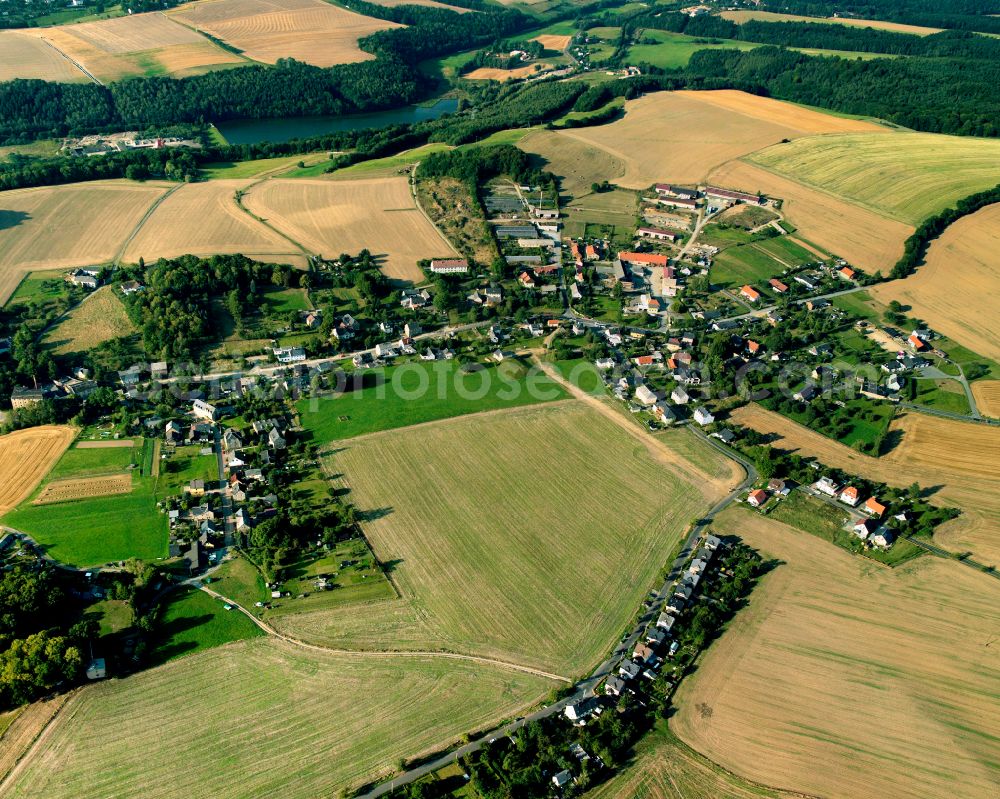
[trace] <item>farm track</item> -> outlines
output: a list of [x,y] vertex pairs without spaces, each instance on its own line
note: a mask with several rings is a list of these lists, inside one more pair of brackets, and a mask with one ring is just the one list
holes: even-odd
[[116,266],[120,265],[122,259],[129,246],[136,237],[147,222],[166,199],[186,184],[181,183],[173,187],[163,194],[153,202],[125,240],[113,258],[113,262]]
[[103,86],[103,83],[80,63],[65,53],[49,41],[41,37],[41,41],[51,48],[61,57],[67,61],[91,80],[98,85]]
[[401,650],[397,651],[383,650],[356,650],[329,647],[309,643],[280,632],[255,616],[247,609],[233,600],[224,596],[205,586],[196,579],[188,582],[213,597],[229,604],[246,615],[256,626],[269,635],[297,647],[324,653],[354,656],[389,657],[425,657],[467,661],[491,665],[565,683],[572,684],[572,680],[564,676],[554,674],[538,669],[498,659],[449,652],[417,650],[413,651]]
[[[39,702],[28,706],[0,739],[4,746],[0,753],[0,769],[4,769],[0,783],[0,795],[3,795],[7,787],[16,780],[22,770],[33,758],[33,754],[45,740],[56,726],[55,722],[60,713],[75,695],[77,690],[57,696],[44,705]],[[51,709],[51,713],[42,722],[37,732],[26,731],[30,738],[19,752],[7,749],[13,734],[18,734],[21,726],[31,724],[33,715]]]

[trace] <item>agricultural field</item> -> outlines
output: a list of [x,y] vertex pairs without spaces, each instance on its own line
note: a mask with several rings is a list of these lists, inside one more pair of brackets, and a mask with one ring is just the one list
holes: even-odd
[[637,32],[636,39],[643,43],[632,45],[628,50],[627,56],[629,63],[645,63],[666,69],[674,69],[686,67],[692,55],[697,51],[721,48],[743,50],[751,50],[761,45],[753,43],[733,40],[714,40],[710,43],[704,39],[673,32],[650,29],[643,29]]
[[824,114],[791,104],[736,91],[659,92],[625,103],[625,118],[606,125],[558,132],[558,136],[603,150],[626,165],[622,178],[594,169],[590,182],[607,179],[629,188],[644,188],[658,180],[669,180],[683,184],[701,182],[714,169],[732,160],[781,141],[815,133],[887,130],[872,123]]
[[[995,753],[1000,727],[1000,697],[995,690],[996,657],[989,645],[999,622],[1000,586],[991,577],[946,560],[927,557],[896,570],[860,563],[850,555],[776,521],[731,509],[716,519],[716,532],[735,535],[777,562],[724,635],[702,658],[695,674],[684,680],[676,698],[678,713],[671,721],[672,731],[692,747],[729,770],[755,781],[813,795],[867,797],[923,797],[939,793],[970,798],[990,795],[1000,775]],[[886,745],[887,741],[904,741],[905,747]]]
[[660,720],[636,745],[634,758],[617,774],[601,786],[583,794],[583,799],[778,799],[799,795],[764,788],[746,781],[724,770],[677,739],[668,727],[666,721]]
[[75,61],[100,81],[115,81],[127,78],[169,75],[181,77],[202,73],[211,69],[235,66],[248,63],[246,59],[219,46],[200,34],[160,13],[142,13],[112,19],[41,29],[31,34],[39,36],[48,48],[61,53],[67,62]]
[[325,459],[325,468],[350,489],[349,499],[359,508],[367,538],[380,562],[391,564],[392,578],[404,598],[367,607],[362,617],[351,611],[298,614],[273,620],[283,632],[334,646],[425,647],[496,657],[571,677],[589,669],[622,630],[692,518],[728,489],[730,482],[704,473],[683,458],[639,445],[612,408],[606,415],[581,402],[465,417],[436,425],[375,434],[339,444]]
[[132,489],[132,477],[126,474],[98,477],[73,478],[49,481],[32,502],[33,505],[53,504],[88,498],[130,493]]
[[938,487],[930,497],[932,504],[953,506],[961,509],[962,515],[936,529],[934,539],[936,544],[956,552],[971,551],[981,560],[1000,565],[1000,539],[997,535],[995,520],[1000,509],[1000,429],[938,418],[918,413],[908,413],[892,421],[888,438],[900,441],[892,450],[878,458],[869,457],[757,405],[750,405],[735,410],[731,416],[734,422],[777,437],[772,446],[796,452],[804,457],[814,457],[831,466],[903,489],[916,480],[924,488]]
[[709,177],[713,183],[744,191],[758,191],[783,200],[782,211],[786,219],[797,228],[798,232],[817,245],[867,271],[888,271],[903,253],[903,242],[914,231],[912,226],[886,217],[823,191],[816,190],[743,161],[732,161],[713,171]]
[[310,251],[331,258],[343,252],[356,253],[367,247],[380,262],[383,271],[389,278],[422,282],[423,274],[416,264],[419,259],[449,255],[454,251],[416,206],[406,177],[394,177],[340,181],[297,179],[272,179],[257,185],[244,196],[244,204],[255,215],[262,218]]
[[711,281],[715,287],[733,288],[748,283],[760,283],[779,275],[785,270],[787,265],[778,261],[758,243],[749,243],[724,249],[715,257],[710,270]]
[[981,380],[971,384],[972,391],[978,410],[984,415],[996,418],[1000,418],[1000,381],[996,380]]
[[73,696],[42,742],[32,750],[9,787],[8,797],[74,799],[85,793],[112,799],[180,799],[198,794],[223,799],[278,795],[291,799],[331,796],[392,772],[400,758],[431,752],[455,741],[464,731],[483,728],[542,698],[556,684],[550,680],[486,664],[400,654],[389,657],[324,653],[262,637],[191,655],[129,678],[88,686]]
[[375,57],[359,49],[356,40],[377,31],[401,27],[395,23],[363,16],[320,0],[204,0],[186,4],[167,12],[168,17],[194,29],[204,32],[227,43],[249,59],[272,64],[281,58],[290,58],[321,67],[369,60]]
[[911,25],[889,21],[860,19],[845,17],[812,17],[761,11],[743,10],[722,11],[720,16],[740,24],[753,20],[768,22],[783,22],[790,21],[845,25],[855,27],[871,28],[909,34],[924,36],[940,32],[940,28]]
[[[369,370],[348,375],[348,391],[338,395],[304,399],[297,404],[300,422],[316,444],[323,445],[371,433],[443,420],[457,416],[511,408],[528,404],[567,399],[566,391],[542,374],[530,374],[523,365],[510,361],[468,375],[461,371],[457,362],[452,360],[414,363],[378,370]],[[365,382],[356,388],[353,382],[355,375]]]
[[0,719],[0,779],[4,778],[14,767],[23,754],[30,748],[51,719],[55,716],[70,698],[69,694],[63,694],[51,699],[36,702],[5,714]]
[[237,205],[235,195],[251,184],[245,180],[214,180],[182,185],[165,198],[144,222],[125,250],[124,261],[135,263],[141,256],[150,262],[160,257],[175,257],[185,254],[208,256],[215,254],[238,253],[264,261],[304,265],[304,254],[289,241],[248,214]]
[[168,185],[154,182],[140,184],[121,181],[97,181],[88,183],[0,192],[0,296],[4,303],[28,272],[99,264],[111,260],[151,205],[166,192]]
[[561,52],[568,47],[573,37],[569,34],[558,34],[550,33],[548,34],[543,34],[533,37],[532,41],[538,41],[547,50]]
[[575,198],[590,194],[592,184],[606,179],[615,182],[625,174],[625,159],[614,156],[603,149],[566,136],[562,132],[539,130],[530,133],[519,142],[519,148],[542,158],[544,168],[561,177],[561,190]]
[[0,30],[0,82],[18,79],[35,79],[59,82],[85,82],[89,80],[86,75],[55,49],[29,32],[16,30]]
[[905,224],[915,225],[967,195],[995,186],[998,180],[996,164],[1000,154],[1000,140],[908,132],[895,132],[891,135],[866,133],[848,133],[844,135],[809,137],[774,146],[748,156],[751,163]]
[[[153,458],[149,455],[154,442],[138,440],[133,448],[73,448],[66,451],[49,473],[37,494],[3,516],[3,523],[30,535],[54,558],[70,565],[89,566],[135,557],[151,560],[167,555],[167,520],[156,508],[155,477],[145,472]],[[121,481],[128,478],[130,491],[106,496],[95,496],[95,485]],[[68,491],[64,481],[73,481],[75,496]],[[49,501],[37,505],[33,500],[43,496]],[[139,468],[129,469],[134,462]],[[153,470],[160,464],[153,462]]]
[[493,80],[503,82],[514,79],[524,78],[532,75],[541,70],[551,68],[551,64],[536,62],[524,66],[512,69],[504,69],[488,67],[480,67],[467,73],[463,77],[469,80]]
[[165,604],[157,629],[159,639],[151,656],[152,663],[161,664],[178,657],[213,648],[230,642],[263,636],[263,632],[249,617],[234,608],[227,611],[221,601],[198,589],[187,587],[171,593]]
[[71,353],[84,353],[107,341],[132,334],[136,331],[114,286],[109,285],[100,288],[67,314],[67,316],[45,334],[42,343],[52,348],[57,355],[67,355]]
[[65,452],[76,435],[76,429],[66,426],[40,426],[17,431],[0,437],[0,514],[6,513],[27,498]]
[[871,296],[882,303],[897,300],[912,307],[910,314],[923,320],[932,328],[949,337],[962,342],[978,353],[995,361],[1000,361],[1000,330],[995,322],[1000,316],[1000,301],[997,297],[996,286],[1000,249],[1000,203],[961,218],[947,228],[938,239],[932,242],[923,265],[904,280],[899,280],[871,288]]

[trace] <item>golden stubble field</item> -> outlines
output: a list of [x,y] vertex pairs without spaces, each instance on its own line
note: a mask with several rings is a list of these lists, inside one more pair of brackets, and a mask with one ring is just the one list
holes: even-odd
[[71,698],[39,744],[30,751],[0,792],[5,798],[74,799],[88,794],[106,799],[183,799],[194,796],[235,799],[281,795],[287,799],[330,797],[392,772],[399,759],[424,754],[454,743],[464,731],[483,728],[541,699],[556,684],[549,680],[486,664],[408,655],[376,658],[310,650],[270,638],[256,638],[185,657],[124,679],[87,686]]
[[305,257],[292,243],[239,208],[234,194],[250,185],[252,181],[223,179],[183,185],[171,193],[145,221],[125,250],[124,261],[136,262],[140,256],[148,261],[160,257],[176,257],[184,254],[205,255],[239,253],[262,260],[304,266]]
[[168,16],[198,30],[205,32],[240,50],[247,58],[273,64],[280,58],[289,58],[322,67],[368,60],[375,56],[358,49],[357,40],[374,32],[403,26],[394,23],[363,16],[320,0],[203,0],[181,6],[169,12]]
[[915,799],[939,795],[967,799],[994,795],[1000,776],[995,747],[1000,733],[1000,649],[1000,583],[991,577],[950,561],[928,558],[894,570],[867,561],[778,522],[733,507],[716,520],[716,531],[737,536],[779,563],[754,591],[749,605],[703,657],[696,672],[684,681],[675,700],[679,711],[671,721],[672,730],[695,749],[738,774],[769,785],[827,797]]
[[894,299],[912,307],[911,315],[922,319],[932,328],[955,340],[960,341],[974,352],[1000,362],[1000,299],[997,294],[997,282],[1000,277],[1000,204],[994,204],[958,220],[946,229],[938,239],[931,243],[924,264],[907,278],[873,287],[871,295],[884,304]]
[[326,468],[351,489],[350,500],[369,516],[364,529],[380,562],[392,564],[392,578],[404,598],[369,607],[297,614],[272,620],[283,632],[335,646],[444,649],[515,662],[570,677],[591,667],[621,632],[692,519],[731,488],[731,478],[705,474],[681,457],[671,460],[646,448],[612,419],[575,400],[552,407],[531,407],[374,434],[342,442],[326,458]]
[[879,458],[867,456],[759,406],[749,405],[732,412],[733,421],[764,433],[777,434],[774,446],[816,458],[831,466],[891,485],[902,488],[917,480],[923,488],[935,490],[930,498],[933,503],[961,508],[962,515],[938,528],[934,537],[936,544],[957,552],[971,550],[979,560],[1000,565],[1000,529],[995,522],[1000,516],[1000,428],[950,420],[919,413],[907,413],[893,420],[890,430],[901,435],[901,441],[893,450]]
[[1000,418],[1000,380],[980,380],[970,385],[978,408],[983,415]]
[[120,18],[42,29],[32,33],[83,67],[100,80],[111,81],[154,74],[188,75],[218,67],[246,63],[245,59],[220,47],[205,37],[159,12],[130,15]]
[[89,80],[86,75],[55,49],[29,32],[17,30],[0,31],[0,82],[18,79],[36,79],[63,82],[85,82]]
[[97,181],[88,183],[0,192],[0,302],[6,301],[27,272],[94,265],[111,260],[153,203],[167,191],[170,184],[151,182],[141,184],[123,181]]
[[549,68],[552,64],[542,63],[533,63],[513,69],[503,69],[487,67],[480,67],[464,75],[464,79],[475,80],[493,80],[504,82],[508,80],[527,77],[543,69]]
[[406,176],[342,181],[315,179],[270,179],[253,187],[244,197],[244,204],[253,214],[264,219],[310,251],[326,257],[334,257],[343,252],[355,254],[366,247],[381,261],[382,271],[390,278],[413,281],[423,281],[423,274],[416,264],[417,260],[452,255],[454,251],[416,206]]
[[[625,174],[615,182],[626,188],[642,188],[658,181],[693,183],[703,181],[712,170],[731,160],[779,142],[783,139],[818,133],[838,133],[854,131],[888,131],[877,124],[827,115],[787,103],[734,91],[723,90],[703,92],[659,92],[625,103],[625,118],[606,125],[559,132],[560,137],[600,148],[625,164]],[[558,174],[571,167],[553,159],[551,168]],[[595,174],[591,181],[615,177]]]
[[747,21],[754,20],[769,22],[779,22],[792,21],[828,24],[838,24],[856,27],[871,28],[924,36],[940,32],[940,28],[911,25],[882,20],[872,20],[843,17],[811,17],[762,11],[744,10],[722,11],[722,17],[741,24]]
[[52,468],[69,446],[76,434],[73,427],[45,425],[17,431],[0,437],[0,515],[16,507],[30,494]]
[[864,270],[871,272],[889,270],[903,253],[903,242],[914,231],[912,226],[885,217],[827,192],[814,189],[746,162],[736,159],[711,172],[710,179],[713,183],[745,191],[758,191],[783,200],[782,211],[804,237]]

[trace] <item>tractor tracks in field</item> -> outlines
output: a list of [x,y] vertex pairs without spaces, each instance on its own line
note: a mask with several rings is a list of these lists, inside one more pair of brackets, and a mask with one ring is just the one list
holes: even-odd
[[310,643],[278,631],[235,601],[201,584],[195,579],[189,583],[213,597],[228,604],[245,615],[260,629],[268,635],[296,647],[327,654],[389,658],[415,658],[420,657],[456,660],[491,665],[572,685],[572,679],[524,665],[488,657],[448,652],[428,650],[357,650],[329,647],[323,645]]

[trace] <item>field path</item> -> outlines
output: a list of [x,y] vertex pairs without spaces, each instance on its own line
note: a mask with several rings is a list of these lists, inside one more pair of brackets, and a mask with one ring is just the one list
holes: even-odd
[[356,650],[328,647],[306,642],[278,631],[256,616],[237,602],[216,592],[200,583],[200,577],[186,582],[199,588],[211,596],[227,603],[243,613],[258,627],[267,634],[297,647],[315,651],[343,655],[361,655],[377,657],[428,657],[467,661],[481,663],[537,676],[572,685],[572,680],[564,676],[554,674],[527,666],[493,658],[438,651],[410,651]]
[[66,60],[95,83],[102,86],[104,85],[101,81],[80,63],[58,48],[50,41],[43,37],[39,37],[41,41],[55,51],[58,55]]
[[114,265],[119,265],[123,257],[129,246],[139,233],[146,223],[165,200],[184,185],[184,183],[181,183],[171,188],[155,200],[135,226],[129,235],[125,240],[115,255],[113,261]]
[[54,723],[62,710],[78,692],[73,691],[44,702],[37,702],[27,706],[21,714],[0,738],[0,769],[4,773],[0,785],[0,795],[4,795],[8,786],[14,782],[22,771],[33,759],[33,755],[39,748],[57,725]]

